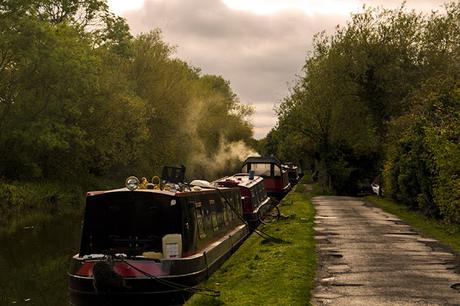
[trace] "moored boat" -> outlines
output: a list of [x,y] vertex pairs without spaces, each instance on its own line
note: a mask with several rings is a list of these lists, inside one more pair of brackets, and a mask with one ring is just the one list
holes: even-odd
[[253,171],[255,175],[260,176],[264,179],[265,190],[269,196],[275,197],[279,199],[283,197],[288,193],[291,188],[291,185],[289,181],[288,174],[287,170],[283,168],[280,161],[275,157],[249,157],[244,161],[243,166],[241,172],[246,173]]
[[291,185],[292,186],[296,185],[298,182],[300,178],[300,171],[298,167],[298,166],[291,162],[285,162],[282,166],[288,173],[288,179]]
[[264,179],[259,176],[255,176],[253,172],[249,173],[239,173],[232,176],[224,177],[213,182],[219,186],[226,187],[239,187],[240,189],[243,206],[243,212],[245,220],[249,222],[252,225],[257,225],[264,216],[269,212],[272,207],[273,201],[268,196],[265,190]]
[[127,188],[105,191],[88,192],[79,253],[72,258],[69,274],[70,305],[145,305],[176,304],[181,302],[196,285],[219,267],[244,240],[248,234],[248,228],[241,218],[242,206],[239,188],[215,187],[198,182],[201,187],[180,184],[158,185],[148,184],[146,189],[139,188],[139,180],[131,176],[127,181]]

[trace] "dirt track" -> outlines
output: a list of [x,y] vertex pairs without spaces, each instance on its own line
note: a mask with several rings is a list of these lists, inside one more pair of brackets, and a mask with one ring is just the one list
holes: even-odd
[[357,198],[345,197],[329,197],[323,196],[312,199],[318,214],[315,218],[316,242],[319,255],[319,268],[312,301],[312,305],[460,305],[460,278],[458,260],[454,255],[448,252],[435,240],[422,237],[396,217],[370,205]]

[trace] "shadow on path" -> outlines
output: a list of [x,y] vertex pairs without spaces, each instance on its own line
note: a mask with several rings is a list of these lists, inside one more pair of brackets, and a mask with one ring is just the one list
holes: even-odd
[[316,283],[312,300],[312,305],[460,305],[460,274],[455,272],[459,268],[458,258],[440,245],[436,240],[423,237],[398,218],[357,198],[347,197],[319,196],[312,199],[317,212],[315,219],[315,237],[319,259]]

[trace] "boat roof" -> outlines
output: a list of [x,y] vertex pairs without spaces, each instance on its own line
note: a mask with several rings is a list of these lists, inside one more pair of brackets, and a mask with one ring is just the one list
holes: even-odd
[[256,176],[252,179],[249,178],[249,174],[247,173],[238,173],[231,176],[224,177],[213,182],[217,183],[234,182],[238,184],[238,186],[243,187],[250,188],[258,184],[258,183],[263,181],[263,178],[260,176]]
[[276,164],[280,166],[281,164],[280,160],[273,156],[268,156],[270,157],[248,157],[244,162],[244,164],[253,163],[271,163]]
[[87,197],[95,196],[97,195],[114,193],[127,192],[139,193],[139,192],[155,194],[160,194],[173,197],[180,197],[194,195],[214,193],[217,189],[220,191],[228,191],[232,189],[237,189],[235,188],[231,188],[227,187],[217,186],[213,188],[204,188],[195,186],[195,187],[190,188],[183,191],[175,190],[170,190],[148,189],[137,189],[132,191],[127,188],[122,188],[109,190],[97,191],[91,191],[87,192]]

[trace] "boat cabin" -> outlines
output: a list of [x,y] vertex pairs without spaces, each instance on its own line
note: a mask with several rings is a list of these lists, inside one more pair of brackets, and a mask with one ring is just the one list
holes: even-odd
[[292,186],[298,183],[298,182],[300,178],[299,172],[300,173],[298,166],[291,162],[285,162],[282,166],[288,173],[288,178],[291,185]]
[[[139,179],[136,184],[127,184],[127,188],[87,193],[81,241],[79,253],[72,258],[69,276],[70,301],[72,305],[103,305],[111,295],[122,305],[137,305],[133,299],[137,299],[143,305],[156,302],[163,293],[171,294],[183,291],[184,286],[194,286],[215,270],[244,240],[248,234],[248,229],[242,218],[242,206],[239,188],[214,187],[210,185],[206,187],[171,184],[162,189],[139,189]],[[94,284],[101,282],[95,273],[95,266],[101,262],[110,267],[112,275],[123,278],[123,288],[112,288],[108,291],[100,292]],[[113,284],[113,280],[108,280],[106,284]]]
[[154,190],[139,190],[132,192],[124,189],[99,193],[88,193],[87,198],[79,256],[94,254],[109,254],[124,253],[130,255],[141,255],[145,252],[163,252],[162,238],[169,234],[177,234],[181,235],[182,254],[178,254],[179,257],[185,256],[195,253],[213,240],[242,222],[236,215],[241,213],[241,204],[238,189],[222,188],[219,192],[212,190],[197,190],[182,192],[177,192]]
[[264,179],[260,176],[254,176],[253,173],[240,173],[232,176],[225,177],[215,181],[214,183],[223,187],[239,187],[241,194],[243,206],[243,211],[245,219],[249,222],[258,222],[270,209],[272,203],[265,190]]
[[264,183],[267,194],[270,196],[281,198],[288,193],[291,187],[289,181],[288,174],[287,170],[282,168],[281,162],[275,157],[248,157],[243,164],[242,171],[240,172],[247,173],[253,171],[255,175],[260,176],[264,179]]

